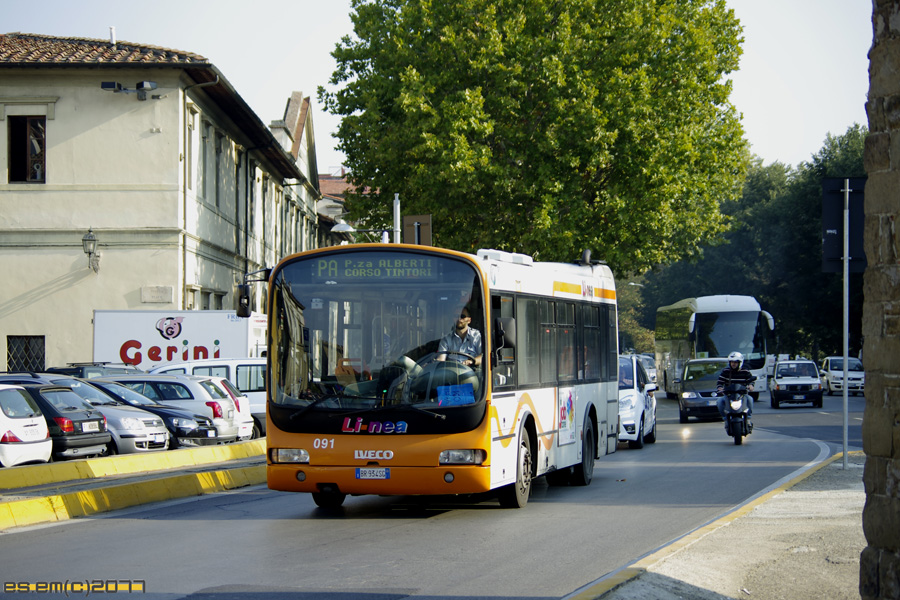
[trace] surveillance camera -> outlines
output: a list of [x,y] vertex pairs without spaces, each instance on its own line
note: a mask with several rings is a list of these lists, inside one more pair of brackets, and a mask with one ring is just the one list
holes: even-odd
[[157,89],[157,83],[152,81],[140,81],[135,86],[137,90],[145,91]]
[[119,92],[122,90],[122,85],[117,82],[101,82],[101,89],[108,91]]

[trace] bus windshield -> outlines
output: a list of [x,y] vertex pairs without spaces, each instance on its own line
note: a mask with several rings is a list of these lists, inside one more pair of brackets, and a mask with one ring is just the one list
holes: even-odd
[[745,367],[755,369],[761,368],[765,363],[765,346],[759,311],[748,311],[744,312],[725,312],[697,313],[695,318],[696,358],[713,358],[726,357],[732,352],[737,351],[743,354],[746,362]]
[[315,413],[335,415],[343,422],[347,415],[382,409],[443,413],[483,402],[483,362],[473,355],[475,344],[449,347],[459,352],[437,353],[442,337],[453,332],[464,313],[468,316],[468,340],[476,339],[483,352],[484,309],[479,272],[470,262],[454,257],[411,250],[349,249],[343,252],[307,256],[284,262],[274,274],[270,320],[271,403],[290,410],[290,420],[300,421]]

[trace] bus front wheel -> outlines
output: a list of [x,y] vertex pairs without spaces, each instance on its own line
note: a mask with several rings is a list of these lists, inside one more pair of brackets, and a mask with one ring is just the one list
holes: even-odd
[[532,479],[532,464],[531,443],[527,432],[523,429],[520,433],[520,442],[518,447],[516,482],[500,488],[499,493],[500,505],[505,508],[522,508],[527,504],[531,489]]
[[313,492],[312,495],[315,504],[321,508],[331,509],[341,507],[346,497],[346,494],[332,491],[326,491],[324,492]]

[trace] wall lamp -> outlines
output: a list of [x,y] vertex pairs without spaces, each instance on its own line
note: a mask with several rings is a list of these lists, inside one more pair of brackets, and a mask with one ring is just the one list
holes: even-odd
[[[152,81],[142,81],[135,84],[135,89],[128,89],[118,82],[101,82],[101,89],[117,93],[137,93],[137,99],[142,101],[147,100],[147,92],[153,90],[157,89],[157,83]],[[154,94],[153,99],[160,99],[161,97]]]
[[390,239],[390,229],[357,229],[346,223],[341,223],[334,226],[331,231],[335,233],[345,233],[349,234],[362,233],[367,233],[376,232],[381,233],[381,243],[389,243]]
[[97,245],[98,241],[91,228],[89,228],[89,232],[84,235],[82,239],[83,251],[87,255],[90,269],[96,273],[100,272],[99,271],[100,256],[97,250]]

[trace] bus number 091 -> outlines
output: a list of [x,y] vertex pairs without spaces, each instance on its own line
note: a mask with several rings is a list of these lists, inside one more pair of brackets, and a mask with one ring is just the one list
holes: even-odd
[[315,449],[334,449],[334,438],[315,438],[313,445]]

